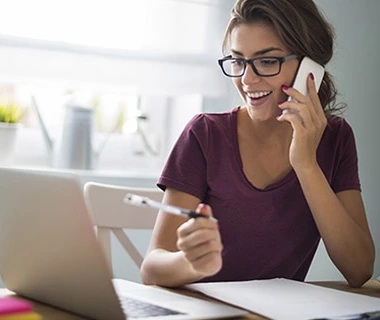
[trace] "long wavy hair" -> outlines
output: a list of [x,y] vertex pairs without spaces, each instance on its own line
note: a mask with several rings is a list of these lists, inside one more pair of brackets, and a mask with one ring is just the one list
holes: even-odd
[[[322,13],[312,0],[237,0],[231,11],[231,18],[227,26],[225,33],[222,50],[224,55],[230,54],[230,40],[233,29],[240,24],[248,24],[256,22],[263,22],[268,23],[274,27],[283,43],[286,45],[289,51],[302,57],[307,56],[324,66],[330,61],[333,55],[334,43],[334,31],[332,27],[326,20]],[[344,103],[336,104],[337,89],[334,84],[331,74],[326,70],[318,94],[325,113],[328,116],[337,111],[342,111],[346,106]]]

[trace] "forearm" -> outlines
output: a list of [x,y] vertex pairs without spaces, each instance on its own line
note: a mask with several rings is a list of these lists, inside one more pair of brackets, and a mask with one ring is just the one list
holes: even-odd
[[331,188],[322,171],[318,165],[316,167],[305,172],[298,172],[297,175],[319,231],[331,259],[352,286],[360,286],[372,275],[374,259],[374,247],[373,242],[368,230],[358,223],[343,205]]
[[193,269],[191,265],[184,256],[182,251],[175,252],[171,252],[161,249],[154,249],[146,256],[140,270],[140,273],[143,283],[159,285],[169,287],[178,287],[201,279],[203,275]]

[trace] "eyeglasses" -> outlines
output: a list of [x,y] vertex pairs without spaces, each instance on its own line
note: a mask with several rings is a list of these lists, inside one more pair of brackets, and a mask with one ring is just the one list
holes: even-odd
[[258,76],[267,77],[278,75],[280,73],[282,64],[287,61],[290,61],[299,57],[296,55],[291,55],[284,57],[260,57],[251,59],[235,58],[229,56],[219,59],[218,62],[224,74],[229,77],[239,77],[243,76],[249,63],[253,70]]

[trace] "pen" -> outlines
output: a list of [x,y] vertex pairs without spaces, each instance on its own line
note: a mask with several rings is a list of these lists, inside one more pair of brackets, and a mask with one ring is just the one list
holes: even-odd
[[380,311],[375,311],[373,312],[367,312],[359,314],[350,315],[346,316],[341,316],[324,318],[311,319],[314,320],[376,320],[380,319]]
[[178,215],[185,215],[191,218],[198,218],[200,217],[209,219],[213,221],[217,222],[217,219],[208,216],[191,210],[181,208],[176,206],[163,204],[159,202],[153,200],[147,197],[144,197],[133,194],[128,193],[124,198],[123,202],[130,204],[138,206],[145,206],[149,207],[163,210],[165,212]]

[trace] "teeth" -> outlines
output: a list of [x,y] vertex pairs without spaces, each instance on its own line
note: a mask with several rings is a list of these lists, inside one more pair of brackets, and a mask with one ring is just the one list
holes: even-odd
[[263,92],[247,93],[247,95],[251,98],[256,98],[254,99],[260,98],[264,96],[268,95],[272,92],[270,91],[263,91]]

